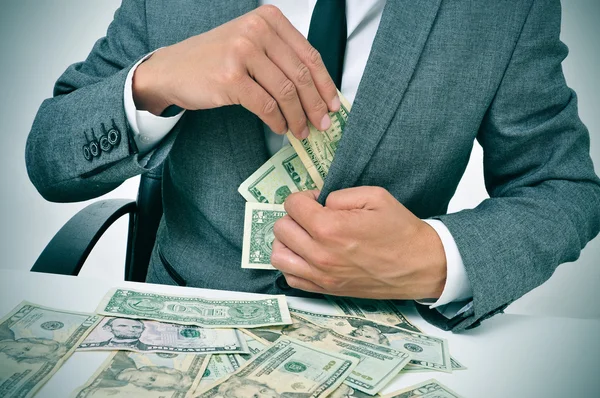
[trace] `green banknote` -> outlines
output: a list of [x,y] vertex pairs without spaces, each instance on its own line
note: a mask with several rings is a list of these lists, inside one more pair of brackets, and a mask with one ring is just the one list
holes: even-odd
[[[420,366],[410,365],[411,364],[402,369],[400,373],[423,373],[434,372],[438,370],[429,368],[425,368]],[[468,370],[469,369],[453,357],[451,355],[450,359],[452,371]]]
[[141,352],[190,353],[250,353],[245,336],[241,331],[234,329],[211,329],[190,325],[184,325],[148,320],[112,317],[105,317],[94,329],[80,345],[78,350],[121,350]]
[[270,263],[270,259],[272,251],[272,246],[274,238],[273,227],[277,220],[286,215],[283,205],[277,205],[265,203],[257,203],[247,202],[245,210],[245,217],[242,256],[242,268],[263,269],[276,270]]
[[401,312],[396,304],[391,300],[386,300],[364,299],[333,296],[326,296],[327,300],[341,313],[345,315],[356,316],[383,323],[391,324],[407,330],[423,333],[420,329],[408,321]]
[[22,302],[9,314],[0,321],[0,397],[31,397],[54,374],[102,318],[94,315],[58,310],[44,307],[26,302]]
[[318,189],[322,189],[325,178],[328,173],[348,118],[351,107],[347,100],[338,92],[341,102],[341,109],[337,112],[332,112],[329,114],[332,121],[331,126],[325,131],[320,131],[309,122],[308,124],[310,132],[309,137],[302,140],[297,140],[289,130],[286,135],[311,177]]
[[343,381],[350,373],[356,365],[357,359],[344,355],[320,349],[312,345],[288,338],[281,338],[255,356],[243,365],[234,373],[201,391],[197,396],[202,398],[231,397],[239,398],[254,397],[325,397],[330,395]]
[[252,328],[262,326],[292,324],[285,296],[271,296],[267,298],[253,299],[207,299],[191,296],[176,296],[118,288],[107,292],[95,312],[108,316],[123,318],[146,319],[189,325],[196,325],[208,328]]
[[198,393],[204,390],[209,386],[213,384],[217,381],[232,374],[240,368],[247,360],[247,359],[239,355],[233,354],[216,354],[211,356],[206,369],[203,374],[200,380],[196,390]]
[[384,395],[382,398],[451,398],[463,398],[433,378],[424,382],[393,393]]
[[144,353],[117,351],[110,356],[89,380],[83,386],[72,393],[71,398],[102,397],[132,397],[183,398],[189,395],[197,386],[207,366],[210,355],[162,353]]
[[238,189],[239,193],[249,202],[267,203],[276,204],[282,204],[289,195],[294,192],[316,189],[316,187],[304,165],[296,153],[292,146],[288,144],[274,155],[254,173],[242,183]]
[[380,323],[363,318],[339,315],[328,315],[309,312],[291,308],[292,316],[300,316],[322,327],[334,330],[341,334],[365,341],[410,353],[411,357],[410,365],[451,373],[452,369],[448,345],[445,339],[406,330],[392,325]]
[[360,359],[359,364],[345,380],[344,383],[355,389],[371,395],[376,394],[387,385],[389,381],[399,373],[410,361],[410,355],[404,351],[360,340],[351,336],[341,334],[329,328],[322,327],[303,317],[292,314],[293,324],[289,326],[252,329],[252,333],[259,337],[268,341],[275,341],[281,336],[292,337],[312,345],[317,348],[335,352]]

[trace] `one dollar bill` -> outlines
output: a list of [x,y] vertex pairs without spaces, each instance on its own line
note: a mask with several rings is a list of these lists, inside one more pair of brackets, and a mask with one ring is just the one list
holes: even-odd
[[354,368],[359,361],[355,358],[319,349],[312,345],[288,338],[281,338],[255,356],[243,365],[233,374],[200,392],[197,396],[202,398],[231,397],[279,397],[289,396],[324,397],[329,396],[338,387]]
[[431,379],[421,383],[393,393],[384,395],[382,398],[455,398],[463,398],[456,393],[436,380]]
[[270,258],[272,251],[272,246],[274,238],[273,227],[277,220],[286,215],[283,205],[277,205],[265,203],[260,203],[246,202],[242,256],[242,268],[276,270],[271,264]]
[[71,398],[100,397],[138,397],[183,398],[190,395],[198,384],[206,368],[210,355],[183,354],[143,353],[117,351],[110,356],[89,380],[83,386],[72,393]]
[[342,137],[351,107],[347,100],[338,92],[341,103],[340,111],[329,113],[332,122],[330,127],[324,131],[320,131],[308,121],[308,124],[310,133],[307,139],[299,140],[289,131],[286,134],[289,140],[311,177],[318,189],[323,189],[324,181],[328,173],[334,158],[335,153]]
[[285,297],[280,295],[257,299],[206,299],[198,297],[169,295],[138,291],[130,289],[113,289],[105,295],[95,312],[104,315],[124,318],[147,319],[189,325],[196,325],[208,328],[252,328],[262,326],[291,324],[291,320]]
[[244,334],[237,329],[210,329],[192,325],[184,325],[155,321],[136,319],[112,317],[105,317],[94,329],[80,345],[78,350],[122,350],[140,352],[187,353],[250,353]]
[[26,302],[22,302],[9,314],[0,321],[0,397],[31,397],[56,372],[99,321],[101,317],[89,314],[70,312],[48,308]]

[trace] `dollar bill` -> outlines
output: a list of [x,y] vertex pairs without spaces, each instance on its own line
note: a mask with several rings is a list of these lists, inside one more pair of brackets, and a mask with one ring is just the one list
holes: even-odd
[[[400,373],[421,373],[434,372],[437,370],[411,365],[409,365],[402,369]],[[452,356],[450,357],[452,372],[469,369],[461,363]]]
[[293,325],[282,327],[274,327],[253,329],[252,333],[268,341],[275,341],[281,336],[292,337],[310,344],[317,348],[335,352],[359,358],[359,364],[345,380],[344,383],[355,389],[371,395],[375,394],[385,387],[390,380],[399,373],[399,371],[409,363],[411,357],[408,353],[388,347],[360,340],[350,336],[341,334],[331,329],[322,327],[302,317],[292,313]]
[[286,145],[274,155],[254,173],[242,183],[238,189],[239,193],[249,202],[278,204],[282,204],[289,195],[294,192],[316,189],[314,182],[292,146]]
[[117,288],[107,292],[95,312],[108,316],[138,319],[148,319],[188,325],[196,325],[208,328],[250,328],[268,325],[279,325],[292,324],[285,296],[280,295],[257,299],[207,299],[198,297],[169,295]]
[[272,246],[274,238],[273,229],[274,224],[277,220],[286,215],[283,205],[279,205],[247,202],[246,204],[242,256],[242,268],[263,269],[276,270],[270,263],[270,259],[272,251]]
[[75,350],[80,343],[101,319],[99,316],[53,309],[26,302],[22,302],[10,313],[0,321],[0,397],[31,397],[60,367]]
[[380,323],[363,318],[339,315],[325,315],[291,308],[292,316],[300,316],[322,327],[331,329],[345,336],[351,336],[360,340],[377,344],[410,353],[411,357],[410,365],[451,373],[452,369],[448,345],[445,339],[406,330],[392,325]]
[[[245,334],[246,338],[246,342],[250,352],[249,354],[250,356],[255,355],[260,352],[267,346],[270,344],[270,343],[262,339],[256,337],[249,332]],[[246,357],[247,353],[246,355],[242,356]]]
[[284,397],[288,396],[325,397],[330,395],[352,371],[358,362],[356,358],[332,352],[319,349],[312,345],[288,338],[281,338],[258,354],[239,368],[235,373],[200,391],[197,396],[202,398],[223,397]]
[[364,299],[333,296],[326,296],[327,299],[341,314],[360,317],[372,320],[378,322],[391,324],[404,329],[417,332],[422,333],[420,329],[408,321],[393,301],[389,300],[384,300]]
[[217,381],[232,374],[240,368],[249,358],[245,358],[239,355],[233,354],[217,354],[211,356],[206,369],[203,374],[197,386],[197,392],[202,391]]
[[457,398],[463,398],[436,380],[431,379],[424,382],[393,393],[384,395],[382,398]]
[[341,107],[339,111],[329,113],[332,122],[330,127],[325,131],[320,131],[313,125],[309,122],[308,124],[310,132],[308,138],[299,141],[289,130],[286,134],[290,142],[304,165],[308,171],[318,189],[322,189],[325,178],[328,173],[348,118],[351,107],[347,100],[338,92],[341,102]]
[[154,321],[137,319],[106,317],[101,321],[79,346],[78,350],[122,350],[140,352],[210,353],[250,353],[244,334],[240,331],[235,329],[209,329],[191,325],[183,325]]
[[71,398],[100,397],[134,397],[181,398],[185,397],[196,388],[208,363],[210,355],[163,353],[143,353],[118,351],[113,353],[84,385],[72,393]]

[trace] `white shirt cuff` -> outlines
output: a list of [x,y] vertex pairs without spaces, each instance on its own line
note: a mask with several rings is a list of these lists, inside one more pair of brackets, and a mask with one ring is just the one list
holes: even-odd
[[463,261],[453,236],[443,222],[438,220],[427,219],[423,221],[429,224],[437,233],[442,243],[446,257],[447,269],[447,275],[445,287],[439,299],[432,303],[431,300],[416,300],[421,304],[430,305],[431,309],[436,308],[454,302],[470,299],[472,298],[472,289],[466,273]]
[[172,117],[163,117],[157,116],[147,111],[137,110],[134,102],[132,90],[132,82],[134,73],[138,66],[150,57],[154,52],[147,55],[135,64],[130,70],[125,81],[124,92],[124,106],[127,119],[133,133],[133,137],[140,154],[144,154],[152,150],[173,128],[182,116],[184,111]]

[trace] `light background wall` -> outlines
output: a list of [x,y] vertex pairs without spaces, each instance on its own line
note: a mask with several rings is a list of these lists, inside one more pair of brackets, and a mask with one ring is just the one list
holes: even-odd
[[[26,138],[37,110],[42,101],[51,95],[54,82],[69,64],[83,60],[96,40],[104,35],[115,11],[120,4],[120,0],[56,0],[50,1],[28,0],[4,0],[0,14],[0,129],[0,179],[1,183],[0,230],[0,251],[3,255],[0,267],[28,270],[56,231],[76,212],[91,202],[71,204],[56,204],[47,202],[39,196],[27,177],[24,156]],[[596,0],[563,0],[563,24],[562,39],[570,47],[570,55],[563,64],[567,82],[578,93],[580,116],[591,132],[591,153],[598,174],[600,170],[600,45],[600,26],[597,22],[600,18],[600,3]],[[562,265],[548,282],[511,305],[506,312],[600,319],[600,238],[595,238],[583,251],[579,261]],[[123,219],[115,224],[101,240],[90,256],[81,275],[122,279],[127,221]],[[450,206],[449,212],[474,207],[487,196],[483,183],[481,147],[475,145],[470,163]],[[104,198],[135,198],[139,179],[134,177]]]

